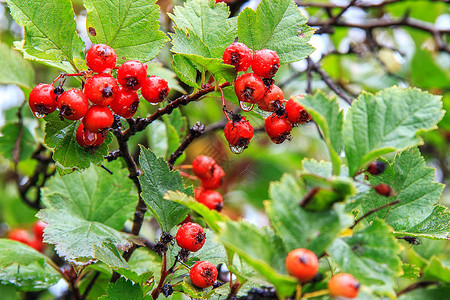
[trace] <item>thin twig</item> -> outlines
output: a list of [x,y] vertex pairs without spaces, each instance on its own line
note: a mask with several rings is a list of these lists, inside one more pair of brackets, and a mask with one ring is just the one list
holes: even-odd
[[81,295],[81,299],[86,299],[89,293],[93,287],[100,274],[100,272],[98,271],[96,271],[93,277],[90,281],[85,290],[82,296]]
[[360,222],[360,221],[374,213],[379,211],[383,209],[397,204],[401,202],[401,200],[397,200],[383,205],[377,208],[372,209],[370,210],[365,214],[354,222],[354,224],[349,228],[352,229]]
[[397,297],[401,296],[401,295],[414,290],[427,287],[431,285],[439,285],[439,282],[431,281],[421,281],[423,282],[418,282],[414,283],[407,287],[403,289],[397,293]]
[[168,162],[170,168],[172,169],[176,161],[183,153],[186,149],[192,142],[194,139],[200,136],[204,133],[205,127],[204,125],[199,122],[198,122],[193,126],[191,127],[188,134],[184,139],[180,145],[171,155],[167,162]]

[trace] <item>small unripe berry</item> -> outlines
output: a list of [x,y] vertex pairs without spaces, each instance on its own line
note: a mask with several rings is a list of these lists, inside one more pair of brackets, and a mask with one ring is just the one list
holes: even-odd
[[285,115],[279,115],[276,113],[274,113],[265,119],[265,130],[267,134],[274,143],[279,144],[285,141],[290,135],[292,129],[292,125],[287,119]]
[[194,252],[200,250],[203,246],[205,242],[205,234],[203,228],[199,224],[193,223],[186,223],[181,226],[177,232],[175,239],[178,246],[189,251]]
[[136,112],[138,108],[139,102],[139,98],[138,94],[134,91],[132,91],[119,87],[119,89],[115,95],[113,100],[110,105],[110,107],[114,113],[126,119],[133,117]]
[[386,165],[384,162],[380,161],[376,161],[371,163],[370,163],[368,167],[367,168],[367,172],[371,174],[372,175],[378,175],[384,172],[386,167]]
[[29,105],[32,111],[36,117],[41,118],[50,113],[56,110],[57,104],[57,94],[55,93],[55,89],[52,85],[40,83],[35,87],[32,90],[29,96]]
[[382,183],[375,186],[373,187],[376,192],[381,195],[386,197],[390,197],[395,195],[395,194],[391,187],[386,184]]
[[333,276],[328,283],[328,289],[331,296],[336,297],[352,298],[356,298],[358,294],[360,286],[359,282],[350,274],[346,273],[342,273]]
[[255,103],[261,100],[265,94],[266,88],[262,80],[258,76],[253,73],[247,73],[240,76],[236,79],[235,86],[235,92],[237,97],[239,101],[244,102],[251,103]]
[[263,78],[271,78],[275,75],[278,70],[280,66],[279,62],[279,58],[276,52],[272,50],[266,49],[261,49],[263,50],[256,51],[253,56],[252,67],[253,72],[259,76]]
[[316,275],[318,271],[318,259],[316,255],[311,251],[307,249],[302,248],[298,248],[291,251],[287,256],[285,261],[285,265],[287,270],[289,274],[297,278],[301,282],[307,282],[313,279]]
[[199,193],[196,193],[195,198],[198,202],[202,203],[210,209],[212,209],[216,210],[220,212],[222,210],[223,206],[223,199],[222,195],[218,192],[213,190],[204,190]]
[[288,120],[292,123],[297,124],[302,124],[306,123],[311,120],[311,116],[304,108],[301,104],[297,102],[294,98],[290,98],[286,104],[285,109]]
[[100,73],[102,74],[97,74],[87,79],[84,86],[84,92],[86,96],[93,104],[106,106],[110,104],[113,100],[114,96],[117,92],[119,87],[116,79],[110,75],[105,73]]
[[122,64],[119,68],[117,74],[117,79],[120,85],[125,88],[131,90],[138,90],[147,77],[147,65],[135,60],[131,60]]
[[85,94],[79,89],[74,88],[64,92],[58,97],[58,107],[60,111],[60,117],[63,117],[69,120],[77,120],[85,116],[88,110],[89,103],[87,98]]
[[201,288],[205,288],[213,285],[217,278],[218,272],[216,266],[208,262],[204,261],[198,261],[191,267],[190,274],[190,279],[194,286]]
[[115,51],[110,47],[104,44],[95,44],[90,48],[86,54],[86,63],[91,70],[95,72],[102,72],[106,70],[109,70],[114,68],[116,64],[117,58]]
[[253,58],[253,54],[251,50],[243,43],[235,42],[228,46],[225,50],[223,54],[223,62],[226,64],[233,65],[237,71],[246,71],[250,67]]
[[141,91],[142,96],[149,102],[153,104],[159,103],[165,100],[168,96],[169,90],[168,82],[162,78],[158,76],[153,75],[145,79],[142,84]]

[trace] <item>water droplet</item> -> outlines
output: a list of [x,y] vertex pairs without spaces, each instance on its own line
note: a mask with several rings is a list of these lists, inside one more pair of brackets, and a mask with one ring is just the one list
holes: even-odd
[[149,104],[153,105],[151,106],[155,106],[159,105],[159,102],[154,102],[156,103],[152,102],[149,101]]
[[234,146],[230,146],[231,153],[232,151],[235,154],[240,154],[244,151],[245,147]]
[[35,117],[38,118],[43,118],[47,115],[42,113],[36,112],[34,112]]
[[90,132],[85,130],[83,135],[83,139],[86,145],[91,146],[89,145],[93,145],[96,142],[97,138],[97,134]]
[[241,101],[239,103],[241,109],[246,112],[251,111],[255,105],[254,103],[249,103]]

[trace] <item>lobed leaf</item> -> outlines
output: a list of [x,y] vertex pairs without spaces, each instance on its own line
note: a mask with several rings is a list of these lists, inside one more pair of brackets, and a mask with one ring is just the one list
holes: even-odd
[[131,281],[124,278],[121,278],[114,283],[109,283],[106,290],[106,294],[98,299],[105,300],[127,299],[138,300],[151,299],[151,297],[145,295],[141,288],[140,284],[135,284]]
[[19,52],[13,50],[8,46],[6,44],[0,43],[0,64],[2,67],[2,71],[0,74],[0,84],[13,84],[30,89],[31,89],[33,85],[34,75],[34,71],[29,63],[22,58],[18,53]]

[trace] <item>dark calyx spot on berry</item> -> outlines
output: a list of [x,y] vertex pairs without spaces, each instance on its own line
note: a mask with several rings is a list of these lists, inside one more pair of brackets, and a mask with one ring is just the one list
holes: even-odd
[[113,91],[111,87],[110,86],[106,86],[102,91],[102,95],[104,98],[108,98],[113,96]]
[[88,32],[91,36],[96,36],[97,34],[95,28],[91,27],[89,27]]
[[354,283],[353,286],[355,289],[355,290],[359,290],[360,286],[360,284],[358,283]]
[[160,239],[160,242],[167,245],[169,243],[173,240],[173,236],[169,233],[165,232],[163,232]]
[[64,117],[67,117],[73,115],[74,112],[73,112],[69,106],[63,105],[61,108],[59,115],[59,116],[62,122],[63,119],[64,121]]
[[223,203],[221,202],[217,204],[215,208],[216,211],[220,212],[223,208]]
[[101,55],[99,56],[108,57],[111,55],[111,52],[109,48],[107,47],[102,47],[100,49],[99,47],[98,53]]
[[288,132],[283,133],[276,137],[272,138],[272,141],[276,143],[276,144],[280,144],[284,142],[286,140],[291,140],[290,131]]
[[195,244],[199,244],[203,242],[205,239],[206,238],[204,233],[198,232],[195,237]]
[[244,138],[242,137],[240,138],[239,138],[238,142],[235,146],[246,149],[247,147],[248,149],[248,145],[250,141],[248,138]]
[[179,259],[183,262],[186,263],[188,261],[190,252],[189,251],[185,249],[181,249],[178,254]]
[[132,103],[129,108],[129,112],[133,114],[137,111],[139,103],[139,101],[135,101],[137,102]]
[[386,164],[384,162],[380,161],[377,161],[373,162],[368,166],[367,171],[368,172],[372,175],[378,175],[384,172],[386,168]]
[[299,256],[299,258],[298,258],[300,263],[305,264],[309,263],[308,262],[307,258],[306,257],[302,255],[303,256]]
[[161,290],[162,294],[167,298],[169,296],[173,293],[173,290],[172,285],[168,284],[164,284]]
[[266,88],[269,90],[274,83],[275,81],[271,78],[266,78],[262,79],[262,80]]
[[55,95],[60,96],[64,91],[63,87],[59,86],[57,87],[56,87],[54,91]]
[[241,57],[239,53],[238,52],[235,52],[231,53],[231,55],[230,60],[233,65],[237,66],[239,63],[241,59]]
[[135,87],[139,85],[139,80],[135,77],[128,77],[126,80],[126,81],[125,85],[130,88],[135,89],[137,88]]
[[213,270],[209,267],[205,267],[203,270],[202,275],[204,278],[208,283],[209,284],[213,282],[214,274]]
[[165,88],[161,90],[159,94],[159,100],[163,101],[167,98],[168,94],[168,89]]
[[232,111],[232,119],[233,123],[237,123],[241,121],[242,117],[240,114],[234,113]]
[[45,115],[47,115],[49,110],[50,109],[46,106],[41,104],[38,104],[34,106],[35,110],[38,114]]
[[245,99],[249,100],[253,100],[253,97],[254,89],[249,87],[246,87],[243,92],[243,94],[242,94]]
[[275,111],[276,115],[280,116],[284,116],[285,114],[285,108],[282,106],[281,106]]
[[309,113],[305,110],[301,110],[301,111],[298,118],[298,123],[303,123],[301,124],[307,123],[310,119],[311,117]]
[[277,64],[273,64],[269,72],[269,76],[272,77],[276,74],[279,68],[279,65]]

